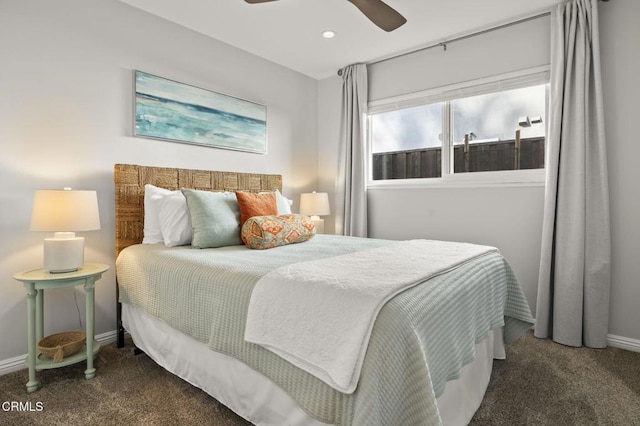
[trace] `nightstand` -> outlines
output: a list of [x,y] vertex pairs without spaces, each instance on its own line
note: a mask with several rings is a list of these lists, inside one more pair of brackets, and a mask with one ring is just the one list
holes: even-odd
[[[86,379],[92,379],[95,375],[95,369],[93,365],[93,360],[101,345],[95,339],[94,312],[94,282],[101,278],[102,274],[109,269],[109,265],[88,263],[73,272],[61,273],[51,273],[42,269],[27,271],[15,274],[13,278],[23,283],[27,291],[28,321],[28,353],[27,362],[29,370],[29,380],[26,385],[28,393],[38,389],[39,383],[36,379],[36,371],[61,367],[87,360]],[[45,289],[68,287],[82,285],[86,294],[86,344],[79,352],[63,359],[61,362],[55,363],[36,350],[36,345],[43,337],[44,322],[43,303]]]

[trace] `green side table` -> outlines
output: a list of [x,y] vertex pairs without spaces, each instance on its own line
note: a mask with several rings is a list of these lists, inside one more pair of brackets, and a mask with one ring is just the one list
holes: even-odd
[[[109,265],[86,263],[76,271],[65,273],[51,273],[42,269],[31,270],[15,274],[13,278],[24,283],[27,293],[28,319],[28,353],[27,362],[29,370],[29,380],[26,385],[28,393],[38,389],[39,383],[36,379],[36,371],[61,367],[87,360],[86,379],[92,379],[95,375],[95,369],[93,365],[94,357],[101,345],[95,340],[94,289],[95,281],[101,278],[102,274],[109,269]],[[36,345],[43,337],[44,324],[43,303],[45,289],[68,287],[82,285],[86,294],[86,342],[85,347],[75,354],[65,358],[59,363],[54,362],[37,351]]]

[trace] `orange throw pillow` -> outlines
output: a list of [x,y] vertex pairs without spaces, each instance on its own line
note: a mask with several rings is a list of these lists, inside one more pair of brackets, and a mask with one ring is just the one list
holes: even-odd
[[240,213],[240,227],[250,218],[256,216],[262,216],[277,215],[277,208],[275,192],[259,193],[253,193],[238,191],[235,192],[239,207]]

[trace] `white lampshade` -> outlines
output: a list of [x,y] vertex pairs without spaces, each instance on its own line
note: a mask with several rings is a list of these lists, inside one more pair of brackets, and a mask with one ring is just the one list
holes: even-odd
[[305,193],[301,194],[300,207],[300,214],[311,216],[311,220],[313,221],[318,233],[324,233],[324,220],[318,216],[330,215],[330,207],[327,193],[318,193],[314,191],[313,193]]
[[328,194],[326,193],[320,193],[315,192],[311,193],[305,193],[301,194],[300,207],[300,214],[312,216],[319,216],[330,215],[330,208]]
[[74,271],[84,263],[84,237],[75,237],[75,231],[91,231],[100,229],[100,222],[96,191],[78,191],[67,188],[63,190],[39,190],[35,191],[30,228],[31,231],[44,231],[55,232],[54,238],[44,238],[44,269],[54,273]]

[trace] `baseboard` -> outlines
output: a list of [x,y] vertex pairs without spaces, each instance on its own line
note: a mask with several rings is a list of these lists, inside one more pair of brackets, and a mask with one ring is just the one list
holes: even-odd
[[102,345],[110,344],[111,343],[115,342],[117,335],[117,331],[115,330],[111,330],[113,331],[106,332],[99,335],[96,335],[96,340]]
[[[0,360],[0,376],[16,371],[27,368],[25,361],[28,354],[24,354],[19,356],[4,360]],[[95,336],[96,340],[101,344],[108,344],[114,342],[117,334],[116,330],[115,330],[104,333]]]
[[27,368],[26,367],[25,361],[27,354],[0,361],[0,376],[16,371]]
[[614,347],[640,353],[640,340],[628,338],[626,337],[608,334],[607,338],[607,342],[608,346]]

